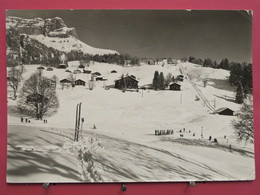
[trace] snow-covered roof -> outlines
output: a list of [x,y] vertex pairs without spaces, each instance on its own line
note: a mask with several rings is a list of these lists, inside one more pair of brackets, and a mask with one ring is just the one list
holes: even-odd
[[[123,78],[126,79],[124,78],[130,78],[135,81],[140,82],[135,78],[134,78],[132,74],[131,76],[127,76]],[[120,80],[122,79],[122,78],[120,78],[115,81]]]
[[85,82],[85,81],[81,79],[78,79],[74,82],[80,81]]
[[60,80],[60,83],[71,83],[71,81],[67,79],[64,79]]
[[175,84],[180,86],[182,85],[176,82],[171,82],[170,81],[169,86]]
[[229,110],[234,112],[234,111],[226,107],[221,107],[223,108],[219,108],[214,111],[213,114],[219,113],[225,110]]

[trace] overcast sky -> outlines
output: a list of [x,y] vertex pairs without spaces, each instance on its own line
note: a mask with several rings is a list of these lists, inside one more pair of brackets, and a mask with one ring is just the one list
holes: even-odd
[[245,11],[195,11],[173,10],[8,10],[6,16],[16,16],[26,18],[32,18],[39,17],[44,18],[61,17],[68,27],[75,27],[80,40],[94,47],[110,49],[116,50],[121,53],[127,53],[131,55],[142,57],[173,57],[178,59],[184,56],[191,56],[203,58],[203,59],[208,57],[218,61],[226,57],[231,61],[244,62],[251,62],[252,48],[252,16]]

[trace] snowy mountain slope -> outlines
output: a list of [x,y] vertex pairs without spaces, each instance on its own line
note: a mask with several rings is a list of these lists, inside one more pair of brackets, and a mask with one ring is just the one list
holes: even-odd
[[81,51],[86,54],[96,55],[95,54],[101,55],[108,54],[118,54],[118,52],[113,50],[96,48],[92,47],[81,41],[78,38],[75,28],[71,27],[67,27],[63,20],[58,17],[45,19],[39,18],[30,19],[26,19],[15,17],[8,16],[6,19],[6,30],[14,29],[18,31],[19,34],[24,34],[29,36],[29,38],[36,40],[48,47],[51,47],[59,51],[65,52],[69,52],[75,50]]
[[[73,50],[81,51],[86,54],[90,54],[92,55],[99,54],[97,55],[112,54],[118,54],[118,52],[112,50],[95,48],[88,45],[84,43],[78,39],[73,36],[63,37],[55,36],[49,37],[51,36],[37,35],[29,35],[30,38],[36,40],[45,45],[53,48],[63,52],[69,52]],[[56,34],[60,34],[60,32],[52,32],[52,35]]]

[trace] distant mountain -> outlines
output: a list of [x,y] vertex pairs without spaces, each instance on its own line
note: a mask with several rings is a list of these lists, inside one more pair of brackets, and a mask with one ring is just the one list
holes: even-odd
[[17,17],[8,16],[6,19],[7,50],[7,55],[14,55],[15,52],[23,56],[19,56],[25,61],[40,61],[44,58],[52,57],[55,55],[59,55],[62,53],[68,53],[74,51],[80,52],[84,54],[95,55],[115,54],[119,54],[117,51],[106,49],[95,48],[86,44],[79,40],[78,36],[76,32],[75,28],[71,27],[72,28],[67,27],[63,20],[58,17],[45,19],[39,18],[29,19],[25,19]]

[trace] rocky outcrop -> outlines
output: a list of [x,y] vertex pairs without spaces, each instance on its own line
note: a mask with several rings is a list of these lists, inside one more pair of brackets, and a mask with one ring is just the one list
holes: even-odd
[[45,36],[56,37],[62,37],[60,38],[68,37],[69,35],[73,36],[77,38],[77,34],[75,28],[68,28],[62,19],[58,17],[45,19],[45,20],[41,18],[28,19],[24,19],[17,17],[7,17],[6,20],[6,25],[7,29],[12,27],[16,29],[17,29],[20,34],[35,35],[39,35],[41,34]]
[[47,36],[51,37],[55,37],[66,38],[70,36],[75,36],[73,37],[77,38],[77,36],[75,28],[71,28],[63,27],[64,28],[60,28],[55,30],[48,33]]
[[53,55],[59,56],[62,52],[68,53],[77,51],[81,53],[93,55],[118,54],[118,52],[113,50],[96,48],[90,46],[79,40],[75,28],[71,28],[67,27],[63,20],[58,17],[46,19],[39,18],[29,19],[24,19],[17,17],[10,17],[10,16],[6,18],[6,26],[7,48],[12,51],[20,52],[22,57],[23,63],[35,63],[37,64],[42,62],[44,63],[53,59]]

